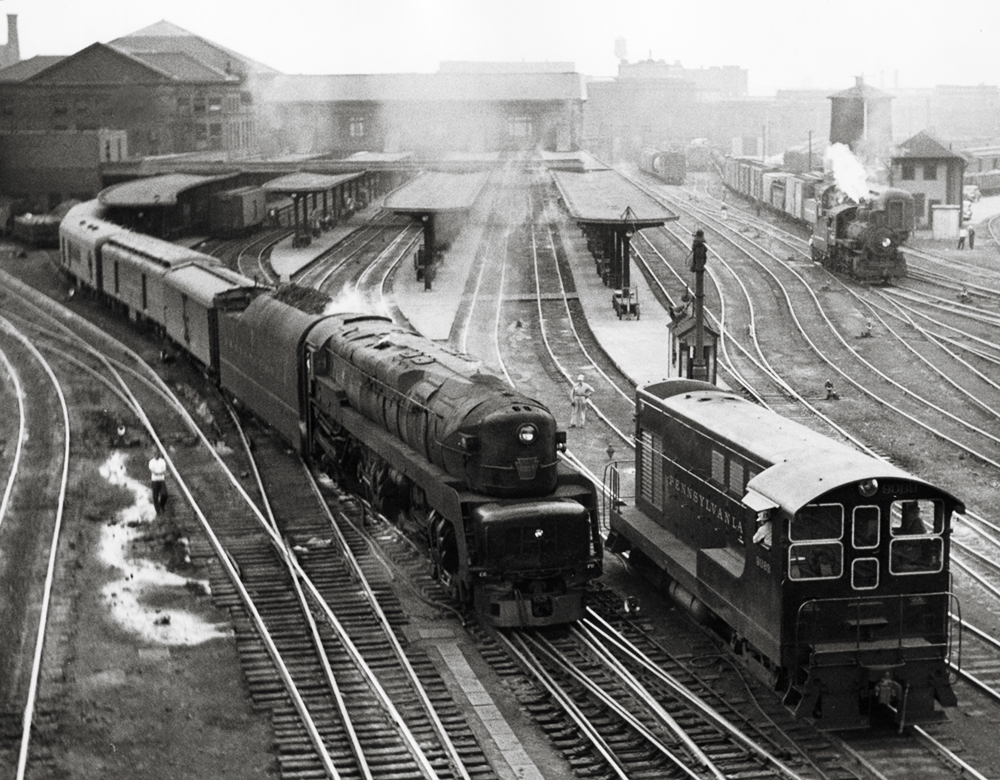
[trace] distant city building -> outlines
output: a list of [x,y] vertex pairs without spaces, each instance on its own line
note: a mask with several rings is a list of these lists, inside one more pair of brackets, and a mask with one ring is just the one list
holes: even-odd
[[654,80],[675,79],[688,81],[695,85],[696,99],[701,100],[715,100],[747,97],[748,93],[748,70],[735,66],[716,66],[705,68],[686,68],[677,60],[672,65],[663,60],[648,59],[634,63],[620,62],[618,69],[618,79]]
[[583,79],[571,63],[444,63],[437,74],[288,75],[276,77],[261,88],[261,104],[267,112],[268,140],[276,146],[271,151],[345,155],[360,151],[391,152],[405,150],[432,156],[446,151],[483,152],[541,149],[549,151],[574,151],[579,149],[583,107],[586,94]]
[[618,76],[613,79],[590,80],[587,85],[587,102],[584,109],[583,130],[585,147],[609,162],[621,159],[636,160],[643,147],[685,146],[694,138],[707,138],[716,145],[721,139],[720,117],[734,118],[746,127],[746,131],[738,130],[736,134],[753,136],[755,149],[762,124],[755,119],[760,115],[751,110],[749,115],[756,117],[746,123],[747,113],[731,107],[748,99],[748,75],[745,69],[734,66],[690,69],[678,63],[649,59],[631,63],[625,61],[626,45],[622,38],[615,41],[615,54],[619,57]]
[[251,86],[253,77],[277,72],[209,42],[165,21],[105,44],[97,43],[67,57],[36,57],[0,71],[0,132],[125,130],[128,135],[128,148],[133,155],[142,156],[213,149],[242,154],[253,148],[256,134]]

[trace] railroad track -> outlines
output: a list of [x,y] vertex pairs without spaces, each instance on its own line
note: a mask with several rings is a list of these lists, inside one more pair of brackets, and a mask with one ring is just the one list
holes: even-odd
[[[0,502],[0,523],[5,557],[9,562],[0,576],[6,600],[0,613],[11,638],[0,655],[0,675],[6,689],[0,698],[4,718],[0,719],[0,767],[7,766],[11,777],[21,780],[27,771],[33,724],[42,707],[39,702],[39,688],[43,673],[43,651],[49,634],[48,615],[59,600],[54,588],[57,566],[56,557],[62,538],[71,461],[71,427],[66,394],[51,362],[41,353],[31,337],[5,317],[0,317],[0,356],[17,401],[16,445]],[[25,399],[26,382],[32,383],[31,399]],[[20,352],[16,366],[7,353]],[[35,579],[22,576],[25,571],[39,573]],[[17,641],[22,635],[26,640],[23,648]],[[8,300],[4,307],[9,311],[12,303]]]
[[[467,724],[423,651],[410,649],[398,634],[406,620],[383,568],[370,560],[367,544],[357,538],[350,521],[340,528],[320,491],[311,487],[304,469],[287,455],[283,444],[261,435],[255,442],[266,466],[262,474],[263,493],[271,492],[277,520],[266,521],[232,471],[224,466],[218,452],[219,418],[198,426],[166,387],[141,366],[123,387],[154,440],[170,440],[180,456],[170,460],[175,489],[167,513],[180,528],[202,525],[205,536],[192,535],[189,551],[212,569],[211,589],[219,604],[231,610],[240,640],[239,647],[255,704],[272,712],[282,775],[300,777],[303,772],[334,777],[344,771],[371,778],[396,777],[400,771],[426,777],[468,778],[469,766],[480,777],[492,777],[490,768]],[[59,728],[61,713],[45,712],[34,724],[42,734]],[[75,329],[99,337],[80,320]],[[151,421],[143,414],[143,406],[157,410]],[[119,382],[124,374],[109,365]],[[359,562],[349,569],[344,560]],[[201,429],[210,429],[211,442]]]
[[[391,777],[405,766],[437,776],[465,777],[468,772],[490,777],[488,763],[433,664],[422,650],[408,648],[402,635],[407,619],[384,570],[354,526],[364,522],[362,506],[354,501],[335,512],[327,511],[327,500],[342,503],[328,491],[321,493],[301,464],[288,455],[284,443],[262,433],[253,436],[255,458],[261,469],[261,479],[275,517],[280,519],[280,531],[308,581],[315,586],[308,603],[319,615],[323,653],[313,653],[311,620],[289,597],[290,585],[284,565],[273,554],[269,538],[248,542],[244,523],[220,531],[220,536],[233,540],[231,550],[250,545],[244,554],[234,553],[244,582],[252,582],[257,599],[268,605],[283,606],[273,619],[281,627],[283,654],[296,659],[297,684],[306,699],[318,698],[309,711],[332,711],[322,726],[323,738],[337,767],[359,759],[348,747],[354,739],[373,777]],[[237,640],[254,701],[272,710],[280,762],[287,775],[323,770],[315,752],[272,664],[262,652],[255,632],[245,623],[237,623]],[[344,705],[344,718],[334,718],[325,665],[333,669]],[[236,595],[223,578],[213,578],[213,592],[220,603],[236,608]],[[446,738],[459,747],[460,763],[441,745],[440,722],[447,724]],[[358,568],[345,566],[345,556],[358,561]],[[414,681],[405,665],[417,674]],[[352,723],[355,737],[345,726]],[[424,704],[434,701],[429,713]]]
[[[480,630],[483,654],[518,693],[518,698],[579,776],[642,777],[820,777],[835,780],[858,777],[823,735],[791,717],[772,693],[725,661],[720,649],[676,611],[657,618],[657,627],[640,615],[621,613],[622,598],[603,588],[592,592],[590,617],[577,626],[527,635],[518,631],[496,635]],[[670,652],[653,637],[669,634],[670,645],[686,649],[681,655]]]

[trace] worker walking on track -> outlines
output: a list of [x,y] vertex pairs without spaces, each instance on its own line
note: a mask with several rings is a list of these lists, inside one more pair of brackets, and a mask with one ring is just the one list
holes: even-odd
[[594,389],[584,381],[584,374],[579,374],[577,379],[571,390],[570,396],[572,407],[572,413],[570,425],[571,428],[580,427],[585,427],[586,417],[586,410],[590,397],[593,393]]
[[150,472],[150,477],[152,493],[152,502],[155,510],[158,514],[164,507],[167,499],[166,483],[165,480],[167,469],[167,465],[165,460],[158,452],[154,450],[148,465]]

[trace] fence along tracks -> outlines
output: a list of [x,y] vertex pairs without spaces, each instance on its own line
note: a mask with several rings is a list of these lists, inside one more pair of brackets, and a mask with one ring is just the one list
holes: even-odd
[[[469,778],[465,763],[486,765],[462,718],[451,716],[449,727],[458,733],[464,750],[460,753],[423,686],[438,686],[432,694],[438,708],[448,709],[447,692],[426,657],[410,663],[393,630],[404,620],[397,606],[394,625],[377,602],[391,597],[384,582],[377,589],[369,584],[343,533],[335,532],[321,495],[313,488],[285,490],[287,474],[271,478],[282,487],[282,495],[311,496],[312,510],[299,505],[281,508],[307,517],[306,525],[285,527],[293,535],[287,541],[255,505],[217,451],[175,397],[173,407],[222,470],[232,489],[221,491],[217,483],[203,487],[202,463],[168,463],[177,487],[206,534],[202,554],[214,554],[215,582],[223,601],[242,610],[248,619],[235,618],[239,629],[245,629],[239,652],[251,662],[246,671],[254,698],[275,711],[279,758],[284,772],[317,770],[329,777],[340,777],[342,772],[374,778],[395,774],[404,767],[420,776]],[[104,362],[161,450],[166,450],[121,371]],[[339,611],[362,583],[365,607],[349,607],[352,625],[340,622],[328,604],[336,604]],[[134,353],[130,358],[146,376],[138,385],[155,386],[159,397],[171,393]],[[386,651],[374,646],[373,636],[381,631],[404,673],[389,672]],[[361,678],[345,701],[332,675],[357,675]],[[72,327],[95,338],[107,338],[77,317]],[[268,461],[288,464],[288,458],[274,442]],[[309,541],[321,534],[340,543],[309,547]],[[262,672],[260,657],[267,656],[271,668]],[[292,590],[305,597],[290,606]],[[362,688],[372,689],[374,699],[364,699]],[[307,530],[305,547],[294,540]],[[359,612],[367,612],[367,622],[357,622]],[[354,571],[345,571],[345,561],[354,563]],[[308,567],[298,560],[305,549]],[[97,349],[85,344],[84,349],[97,356]],[[359,722],[360,729],[345,724]]]

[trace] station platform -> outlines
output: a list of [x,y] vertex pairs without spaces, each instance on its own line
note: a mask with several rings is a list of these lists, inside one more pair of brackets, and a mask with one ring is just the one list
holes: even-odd
[[[567,224],[563,232],[565,249],[571,263],[577,293],[591,329],[599,342],[621,371],[640,386],[665,379],[668,373],[669,315],[657,302],[643,276],[635,270],[631,282],[638,290],[640,318],[631,320],[619,320],[612,306],[612,290],[604,285],[596,270],[595,262],[586,247],[586,239],[577,227]],[[417,282],[412,274],[397,275],[393,287],[395,303],[413,326],[426,337],[436,340],[448,340],[461,298],[464,293],[480,236],[474,229],[466,229],[446,255],[430,290],[425,292],[423,282]]]
[[278,275],[282,282],[288,282],[292,277],[314,261],[325,252],[346,238],[352,233],[367,223],[376,216],[381,206],[376,202],[361,211],[357,212],[348,219],[337,223],[332,229],[322,232],[318,237],[314,237],[309,245],[304,247],[293,247],[294,235],[290,235],[282,240],[272,248],[270,258],[271,266]]
[[638,290],[639,319],[618,319],[612,305],[612,289],[605,286],[596,270],[595,262],[586,245],[586,240],[581,231],[570,224],[564,224],[562,233],[564,248],[570,261],[576,290],[590,328],[606,353],[622,372],[640,386],[667,378],[669,357],[669,315],[658,303],[643,275],[634,266],[630,277],[631,286]]
[[[618,318],[612,306],[612,290],[602,283],[581,231],[570,223],[566,223],[562,232],[565,250],[571,264],[577,293],[590,327],[598,341],[620,370],[639,386],[666,379],[668,370],[669,316],[658,303],[641,273],[634,269],[631,280],[638,293],[640,318],[631,320]],[[413,327],[426,337],[438,341],[448,341],[469,277],[485,225],[481,220],[471,220],[444,256],[443,262],[438,266],[431,290],[426,290],[423,281],[417,281],[411,268],[401,268],[393,281],[393,301]],[[293,248],[291,235],[273,248],[271,256],[271,265],[284,281],[292,277],[371,218],[380,207],[376,203],[314,239],[308,247]]]

